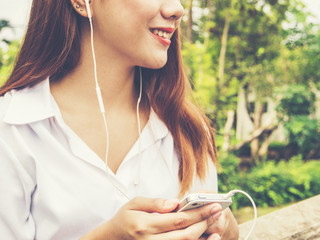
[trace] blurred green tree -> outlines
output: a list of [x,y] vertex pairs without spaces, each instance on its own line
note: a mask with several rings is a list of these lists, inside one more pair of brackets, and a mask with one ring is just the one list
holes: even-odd
[[[195,100],[201,105],[209,117],[213,120],[218,136],[218,147],[222,148],[223,141],[228,143],[223,146],[224,150],[233,149],[227,141],[232,141],[231,133],[234,137],[235,122],[240,114],[248,114],[253,129],[250,138],[252,159],[267,153],[270,136],[276,125],[276,121],[264,131],[262,124],[262,115],[266,110],[266,103],[273,95],[274,90],[280,85],[298,83],[307,85],[312,81],[315,87],[319,89],[319,67],[320,62],[319,51],[319,32],[314,32],[315,26],[307,22],[307,15],[304,4],[299,0],[263,0],[255,1],[243,0],[239,1],[227,0],[185,0],[186,14],[182,25],[185,36],[183,44],[183,53],[186,64],[187,72],[191,80],[194,91]],[[239,92],[245,91],[246,108],[241,112],[237,109]],[[249,102],[249,94],[254,96],[253,102]],[[224,135],[224,139],[218,135]],[[238,110],[237,115],[233,113]]]
[[[20,41],[16,40],[10,41],[4,38],[0,40],[0,69],[0,86],[6,81],[10,74],[11,73],[16,56],[18,53],[20,45]],[[7,28],[13,29],[8,20],[1,19],[0,22],[0,32]]]
[[311,117],[315,110],[314,106],[315,98],[315,94],[306,87],[308,86],[295,84],[293,85],[287,86],[280,88],[278,96],[279,100],[278,107],[277,107],[279,119],[283,122],[288,136],[289,147],[292,155],[296,155],[301,154],[304,159],[309,159],[320,155],[320,120]]

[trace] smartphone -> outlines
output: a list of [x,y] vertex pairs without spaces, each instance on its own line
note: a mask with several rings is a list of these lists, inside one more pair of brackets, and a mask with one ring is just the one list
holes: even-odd
[[226,199],[226,194],[222,194],[202,193],[194,193],[187,196],[182,200],[180,201],[178,207],[174,210],[177,212],[189,210],[201,207],[211,203],[218,203],[221,205],[222,209],[223,210],[228,207],[232,204],[232,200],[231,197],[227,198]]

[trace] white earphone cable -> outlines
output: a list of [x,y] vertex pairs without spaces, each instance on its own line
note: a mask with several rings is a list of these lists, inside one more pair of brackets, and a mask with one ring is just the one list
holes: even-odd
[[[101,92],[99,85],[97,74],[97,67],[95,54],[93,36],[93,28],[92,17],[89,4],[89,0],[85,0],[88,16],[90,26],[91,40],[91,46],[93,61],[96,90],[97,99],[99,104],[100,111],[102,115],[105,128],[106,136],[106,153],[105,160],[106,170],[109,171],[108,164],[109,143],[109,134],[107,122],[105,114],[105,110]],[[130,198],[122,189],[112,182],[114,181],[112,179],[111,181],[113,185],[123,196],[129,200]]]
[[[94,68],[94,72],[96,88],[97,99],[99,104],[100,111],[102,115],[106,133],[106,151],[105,162],[106,166],[108,163],[109,143],[109,134],[107,122],[105,114],[105,110],[101,92],[101,88],[100,90],[97,74],[97,67],[95,54],[93,36],[93,25],[92,21],[91,12],[90,15],[88,10],[89,21],[91,34],[91,45],[93,61]],[[89,9],[90,9],[88,5],[87,7]],[[87,0],[86,0],[86,2],[87,4]]]
[[[86,7],[90,26],[91,46],[93,61],[94,69],[94,73],[96,89],[97,100],[98,100],[100,111],[102,115],[105,128],[106,136],[106,150],[105,163],[107,171],[109,171],[108,165],[109,143],[109,134],[107,122],[105,114],[105,109],[102,96],[101,89],[100,90],[97,74],[97,68],[93,36],[93,29],[92,16],[90,8],[89,0],[85,0]],[[138,128],[139,140],[138,138],[139,144],[139,161],[138,172],[134,184],[137,185],[139,184],[140,173],[141,169],[141,142],[140,138],[141,134],[141,130],[140,117],[139,108],[142,96],[142,76],[141,67],[139,67],[140,77],[140,85],[139,96],[137,102],[137,120]],[[130,198],[124,191],[115,184],[112,185],[129,200]]]
[[250,200],[253,207],[254,213],[254,217],[252,225],[249,231],[249,232],[245,238],[245,240],[248,240],[252,233],[255,227],[257,219],[257,209],[254,201],[251,196],[247,193],[241,190],[235,189],[226,194],[225,199],[227,199],[231,197],[237,193],[240,193],[244,195]]
[[142,164],[141,151],[141,128],[140,117],[140,113],[139,108],[142,96],[142,71],[140,66],[139,69],[139,77],[140,81],[139,88],[139,95],[137,103],[137,111],[136,116],[137,114],[138,132],[139,136],[138,137],[138,155],[139,153],[138,160],[139,162],[137,175],[135,180],[134,185],[136,186],[139,184],[141,171]]

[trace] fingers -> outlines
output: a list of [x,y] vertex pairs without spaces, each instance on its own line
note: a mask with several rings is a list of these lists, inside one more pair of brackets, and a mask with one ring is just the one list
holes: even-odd
[[167,200],[158,198],[151,198],[137,197],[133,199],[127,204],[126,203],[126,208],[129,210],[135,210],[153,213],[157,212],[158,213],[168,213],[174,210],[177,206],[180,200],[176,199],[171,199]]
[[198,239],[201,240],[221,240],[221,238],[219,234],[217,233],[215,233],[210,235],[204,234]]
[[207,224],[206,220],[202,220],[204,221],[199,222],[189,226],[189,227],[182,229],[180,229],[163,233],[155,235],[154,234],[154,238],[151,239],[158,240],[168,240],[166,239],[175,240],[194,239],[199,239],[203,233],[206,229],[207,228]]
[[194,224],[205,220],[208,226],[212,224],[212,217],[221,212],[221,208],[220,204],[211,204],[206,206],[188,211],[184,211],[176,213],[160,214],[156,216],[156,221],[150,223],[150,227],[154,229],[154,231],[159,233],[186,228]]
[[206,234],[210,234],[217,233],[220,235],[222,235],[225,231],[227,226],[226,221],[225,215],[225,211],[224,211],[216,214],[208,220],[209,224],[208,224],[209,226],[206,231]]
[[112,220],[113,226],[119,226],[113,229],[116,233],[113,235],[119,237],[114,239],[130,239],[143,238],[159,240],[164,240],[195,239],[199,239],[208,228],[208,227],[214,223],[214,216],[218,216],[221,212],[221,205],[216,203],[187,211],[177,212],[171,212],[178,206],[178,200],[174,199],[172,200],[156,199],[137,197],[125,204]]
[[209,240],[221,240],[221,238],[219,234],[215,233],[211,235],[206,239]]
[[[132,231],[137,233],[139,235],[150,235],[160,237],[156,239],[189,239],[193,236],[191,239],[199,239],[204,232],[221,216],[221,205],[216,203],[211,204],[198,208],[186,211],[178,212],[171,212],[178,206],[178,200],[152,199],[151,198],[137,197],[126,204],[123,208],[124,212],[131,213],[126,217],[130,216],[137,220],[140,219],[139,224],[136,226],[139,231]],[[163,213],[161,214],[149,214],[151,213]],[[188,236],[183,234],[192,234]],[[181,236],[186,236],[185,238],[181,238]],[[131,228],[135,229],[133,225]]]

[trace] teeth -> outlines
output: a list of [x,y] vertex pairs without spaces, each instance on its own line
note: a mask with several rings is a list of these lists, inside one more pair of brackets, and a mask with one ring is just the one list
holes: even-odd
[[169,39],[169,33],[156,29],[152,30],[153,33],[159,36],[164,38]]

